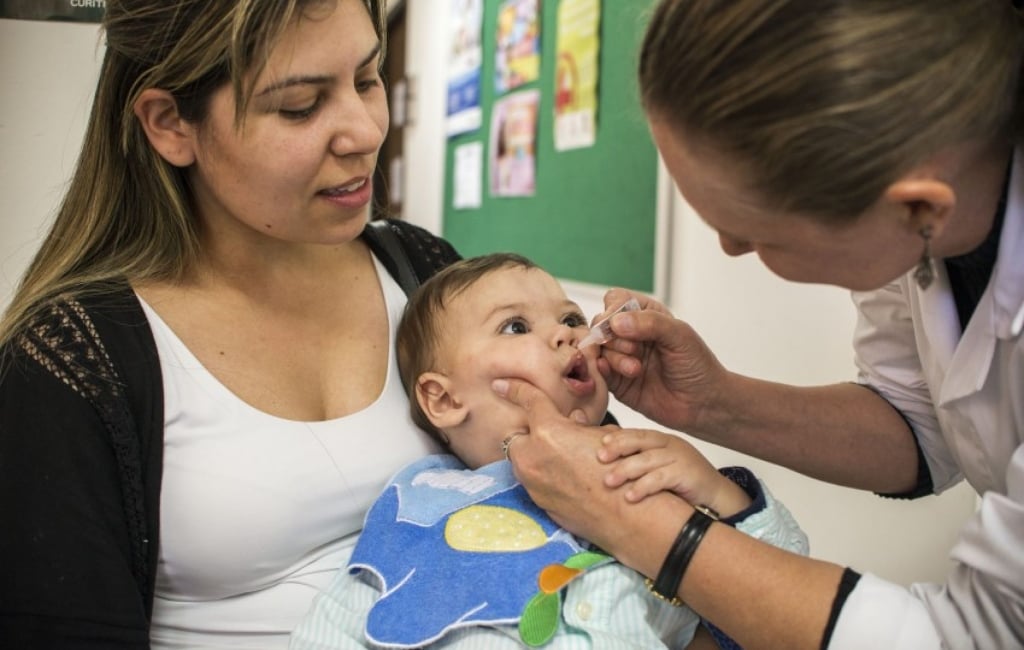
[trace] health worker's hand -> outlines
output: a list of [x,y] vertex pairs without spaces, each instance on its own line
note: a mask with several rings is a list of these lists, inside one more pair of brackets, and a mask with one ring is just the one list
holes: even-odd
[[675,318],[663,304],[650,298],[621,289],[612,289],[605,296],[605,305],[608,313],[633,296],[640,302],[642,310],[616,314],[609,323],[616,337],[604,345],[598,367],[607,380],[609,388],[620,401],[658,423],[678,431],[695,432],[714,425],[708,418],[719,396],[723,394],[730,374],[720,363],[697,333],[685,322]]
[[587,426],[583,417],[575,418],[562,415],[548,396],[531,384],[519,379],[502,379],[493,382],[492,387],[496,393],[524,409],[528,418],[528,435],[518,436],[509,446],[509,457],[516,476],[539,506],[548,512],[552,519],[572,533],[582,536],[606,549],[614,548],[621,540],[609,538],[616,532],[620,509],[630,506],[620,491],[603,485],[607,467],[597,459],[604,435],[619,429],[615,425]]

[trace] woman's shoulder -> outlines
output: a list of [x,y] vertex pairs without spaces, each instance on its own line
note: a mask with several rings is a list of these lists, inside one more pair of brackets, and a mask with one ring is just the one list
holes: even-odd
[[423,227],[402,220],[388,219],[383,221],[396,235],[410,254],[417,254],[427,259],[436,260],[442,267],[461,258],[451,244],[441,237],[432,233]]
[[438,271],[461,258],[453,246],[443,238],[432,233],[424,228],[405,221],[393,219],[383,219],[373,222],[366,230],[366,237],[377,255],[383,259],[388,267],[389,255],[384,238],[390,236],[396,241],[411,264],[421,282]]
[[107,385],[120,385],[125,377],[120,376],[142,360],[149,361],[155,348],[147,321],[136,296],[126,282],[84,288],[72,295],[65,295],[51,299],[37,310],[27,325],[8,342],[5,358],[12,363],[27,363],[41,368],[84,397],[93,397],[104,392]]

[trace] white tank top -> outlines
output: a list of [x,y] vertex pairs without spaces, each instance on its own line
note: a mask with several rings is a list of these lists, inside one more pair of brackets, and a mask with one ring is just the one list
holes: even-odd
[[309,607],[314,596],[345,566],[367,510],[389,478],[402,466],[437,449],[429,437],[413,425],[396,366],[393,340],[406,295],[375,259],[389,317],[391,348],[384,390],[366,409],[332,421],[300,422],[275,417],[246,404],[211,375],[149,305],[141,301],[154,334],[163,374],[165,434],[159,559],[151,636],[153,650],[176,648],[286,648],[289,634]]

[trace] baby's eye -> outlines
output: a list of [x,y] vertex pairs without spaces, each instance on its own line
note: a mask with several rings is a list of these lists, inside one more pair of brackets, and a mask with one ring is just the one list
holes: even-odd
[[506,320],[501,326],[499,330],[501,334],[524,334],[530,332],[529,327],[525,320],[517,317]]
[[587,324],[584,316],[579,313],[571,313],[564,316],[562,322],[567,326],[573,328],[584,326]]

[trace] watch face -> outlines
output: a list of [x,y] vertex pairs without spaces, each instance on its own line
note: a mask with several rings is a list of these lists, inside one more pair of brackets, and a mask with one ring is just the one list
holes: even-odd
[[716,521],[720,520],[720,516],[718,512],[708,506],[701,504],[699,504],[693,507],[698,512],[700,512],[705,515]]

